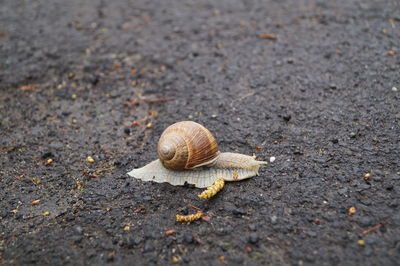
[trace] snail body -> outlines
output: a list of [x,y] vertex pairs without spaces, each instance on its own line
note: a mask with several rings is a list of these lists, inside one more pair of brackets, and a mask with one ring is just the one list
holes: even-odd
[[128,173],[131,176],[146,181],[152,181],[160,183],[167,182],[173,185],[183,185],[186,183],[193,184],[199,188],[203,188],[211,186],[217,179],[221,178],[227,181],[238,181],[258,175],[259,166],[268,163],[263,161],[257,161],[254,156],[250,156],[237,153],[220,152],[216,141],[211,132],[201,125],[191,121],[182,121],[169,126],[162,134],[159,141],[157,151],[160,158],[141,168],[135,169]]

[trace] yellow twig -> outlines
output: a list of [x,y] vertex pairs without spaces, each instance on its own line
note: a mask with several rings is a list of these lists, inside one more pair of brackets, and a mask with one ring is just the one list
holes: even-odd
[[209,187],[204,191],[200,194],[198,196],[199,198],[204,199],[208,199],[214,196],[224,187],[224,183],[225,183],[224,179],[220,178],[218,178],[214,183],[214,184]]

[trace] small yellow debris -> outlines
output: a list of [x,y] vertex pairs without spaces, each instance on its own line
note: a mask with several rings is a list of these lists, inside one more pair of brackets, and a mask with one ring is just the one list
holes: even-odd
[[208,222],[211,220],[211,216],[202,216],[202,220]]
[[151,122],[149,122],[146,126],[146,128],[150,129],[151,128],[155,125]]
[[277,38],[277,35],[273,34],[260,34],[260,37],[264,39],[275,40],[277,40],[278,36]]
[[176,221],[179,222],[188,222],[195,221],[201,219],[203,212],[198,208],[194,206],[191,207],[195,209],[198,211],[194,214],[186,215],[181,215],[177,214],[176,217]]
[[49,212],[47,211],[46,211],[41,214],[44,216],[49,216]]
[[168,230],[164,233],[168,236],[170,236],[176,234],[176,230]]
[[387,52],[387,55],[392,56],[398,55],[397,54],[397,52],[392,50],[391,50]]
[[90,156],[89,155],[86,159],[87,162],[89,163],[93,163],[96,161]]
[[37,185],[41,184],[41,180],[38,179],[34,177],[30,179],[33,181],[31,182],[33,182]]
[[173,264],[174,263],[178,263],[182,260],[178,257],[176,256],[173,256],[171,260]]
[[131,75],[133,75],[137,74],[138,70],[136,68],[132,68],[130,72],[131,72]]
[[365,246],[365,240],[361,239],[357,241],[357,244],[360,246]]
[[15,209],[10,212],[14,214],[14,215],[18,213],[18,210],[16,209]]
[[35,200],[31,202],[31,205],[36,205],[40,203],[42,201],[38,199],[39,200]]
[[373,176],[369,173],[366,173],[364,176],[364,180],[368,180]]
[[130,230],[130,226],[128,225],[124,227],[123,230],[125,231],[129,231]]
[[158,114],[159,113],[155,110],[149,110],[148,113],[149,116],[157,116]]
[[77,187],[77,189],[81,189],[83,186],[81,182],[79,181],[78,181],[75,183]]
[[164,65],[163,64],[160,68],[160,71],[163,72],[167,70],[167,67]]
[[44,164],[46,166],[48,166],[53,163],[53,158],[52,160],[51,158],[47,160]]
[[218,178],[214,183],[214,184],[209,187],[204,191],[200,194],[198,196],[199,198],[204,199],[208,199],[216,195],[224,186],[224,179],[220,178]]
[[22,91],[34,91],[35,89],[35,87],[28,85],[24,85],[26,86],[21,86],[19,89]]
[[77,124],[78,120],[77,122],[77,119],[72,119],[71,123],[72,121],[72,124]]
[[354,215],[356,212],[356,208],[354,207],[350,207],[348,210],[348,214],[350,215]]
[[142,124],[140,122],[136,121],[134,122],[133,122],[131,126],[139,126]]
[[223,256],[219,256],[218,259],[220,262],[224,262],[225,261],[225,257]]
[[76,94],[72,94],[71,97],[73,100],[77,99],[77,95]]

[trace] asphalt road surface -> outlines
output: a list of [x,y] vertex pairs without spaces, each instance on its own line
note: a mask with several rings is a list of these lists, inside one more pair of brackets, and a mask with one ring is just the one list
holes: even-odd
[[[209,265],[398,265],[400,258],[400,20],[400,5],[399,1],[323,0],[240,1],[106,0],[1,0],[0,8],[0,265],[159,265],[174,264]],[[158,137],[167,126],[180,120],[193,120],[204,125],[214,133],[221,151],[241,152],[271,162],[260,169],[260,175],[244,181],[228,183],[218,195],[209,200],[200,200],[197,196],[201,190],[189,185],[178,187],[132,179],[126,173],[155,159]],[[191,204],[204,211],[203,219],[190,223],[175,223],[175,214],[192,213]]]

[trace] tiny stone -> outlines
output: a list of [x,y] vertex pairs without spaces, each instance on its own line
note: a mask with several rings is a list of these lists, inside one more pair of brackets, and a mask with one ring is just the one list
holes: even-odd
[[273,157],[269,157],[271,158],[269,159],[272,164],[276,159],[276,157],[272,156]]
[[339,190],[338,189],[338,194],[341,195],[345,195],[348,191],[348,189],[347,188],[343,188]]
[[256,229],[256,225],[254,224],[249,224],[248,226],[251,231],[255,231]]
[[391,89],[393,92],[397,92],[399,90],[395,87],[391,87],[393,88]]
[[317,233],[313,231],[308,231],[307,234],[308,235],[311,237],[316,237],[317,235]]
[[84,229],[80,226],[77,226],[74,228],[75,230],[78,234],[82,234],[83,230]]
[[132,243],[136,245],[140,244],[143,240],[143,238],[139,237],[135,237],[132,242],[134,242]]
[[144,252],[149,252],[154,250],[156,248],[148,241],[147,241],[144,246]]
[[50,148],[59,149],[63,147],[63,144],[61,143],[51,143],[49,146]]
[[276,224],[277,220],[277,216],[274,215],[270,217],[271,221],[272,224]]
[[130,128],[124,128],[124,133],[128,135],[130,134]]
[[372,219],[368,217],[362,217],[360,220],[360,224],[364,226],[368,226],[372,225]]
[[256,233],[251,233],[249,237],[249,243],[254,244],[256,244],[259,240],[258,234]]
[[293,64],[295,60],[293,59],[295,58],[287,58],[286,61],[288,64]]
[[400,204],[399,205],[399,200],[398,200],[394,199],[396,200],[391,201],[388,206],[391,207],[395,208],[399,206]]
[[371,248],[366,248],[364,252],[364,255],[368,257],[372,255],[373,251]]
[[390,177],[390,179],[395,180],[400,180],[400,175],[394,175]]
[[151,196],[144,196],[143,199],[145,201],[151,201],[152,200]]
[[291,119],[291,115],[287,114],[283,116],[283,119],[287,122],[289,122]]
[[184,234],[183,239],[184,237],[184,242],[188,244],[193,243],[193,237],[192,235],[187,233],[188,234]]

